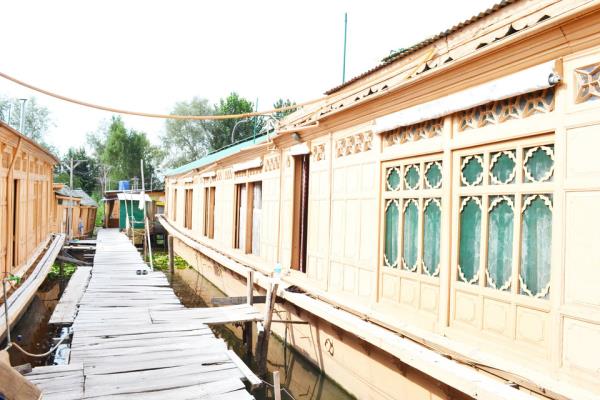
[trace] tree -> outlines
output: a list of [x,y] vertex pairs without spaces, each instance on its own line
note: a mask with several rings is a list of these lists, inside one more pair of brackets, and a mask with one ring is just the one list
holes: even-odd
[[[258,118],[250,118],[246,119],[237,119],[215,120],[210,124],[211,140],[211,149],[216,150],[235,142],[252,137],[255,132],[258,133],[262,127],[262,119]],[[226,99],[220,99],[219,103],[214,106],[215,111],[214,115],[224,115],[249,113],[254,111],[253,103],[233,92]],[[235,130],[232,142],[232,132],[235,126]]]
[[[166,134],[161,137],[164,144],[167,149],[167,157],[166,166],[175,167],[191,162],[206,155],[211,146],[210,121],[188,120],[180,120],[170,119],[166,121]],[[209,105],[208,100],[195,97],[189,102],[184,101],[176,103],[172,111],[173,114],[182,115],[209,115],[213,113],[213,108]]]
[[[74,188],[80,188],[90,195],[99,191],[99,183],[98,179],[99,173],[99,167],[97,161],[90,155],[86,151],[84,147],[77,148],[70,148],[64,155],[61,160],[63,164],[70,165],[70,160],[85,160],[76,167],[73,172],[73,184]],[[55,181],[61,183],[69,184],[70,180],[70,174],[68,170],[62,167],[60,171],[55,177]]]
[[88,141],[93,148],[100,164],[111,167],[108,175],[112,182],[123,180],[131,180],[135,178],[141,179],[140,160],[144,159],[144,173],[147,185],[153,182],[152,186],[158,186],[159,182],[156,171],[164,156],[163,152],[157,147],[150,143],[145,133],[126,128],[120,116],[113,116],[109,125],[95,134],[88,136]]
[[[285,99],[280,98],[273,104],[273,108],[277,109],[292,106],[296,104],[296,103],[288,99],[283,100]],[[280,111],[276,111],[273,115],[274,119],[280,120],[284,118],[286,116],[294,112],[296,110],[294,109],[288,109],[290,110]]]
[[[53,124],[50,118],[50,111],[45,107],[38,104],[36,97],[31,97],[25,104],[23,130],[21,133],[34,140],[47,149],[57,154],[56,149],[44,141],[44,137],[48,130]],[[11,99],[4,96],[0,95],[0,112],[4,121],[8,119],[9,110],[12,104],[12,111],[10,114],[10,121],[6,121],[18,131],[20,123],[20,116],[21,108],[23,103],[18,99]]]

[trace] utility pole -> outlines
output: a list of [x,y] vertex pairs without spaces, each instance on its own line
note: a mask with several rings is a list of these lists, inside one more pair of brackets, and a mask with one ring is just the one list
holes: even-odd
[[74,160],[72,157],[70,160],[70,165],[64,165],[64,167],[68,169],[70,173],[70,191],[69,202],[70,204],[68,210],[69,210],[67,222],[68,230],[68,236],[71,240],[73,236],[72,222],[73,214],[73,198],[72,194],[73,186],[73,174],[75,169],[82,163],[88,160]]

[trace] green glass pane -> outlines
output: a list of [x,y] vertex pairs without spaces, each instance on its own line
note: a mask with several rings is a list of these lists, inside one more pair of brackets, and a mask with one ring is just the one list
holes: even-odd
[[[551,180],[551,172],[554,162],[551,156],[543,148],[539,147],[532,152],[530,157],[526,160],[525,167],[527,174],[527,182],[538,181],[536,182]],[[553,146],[544,146],[549,149],[553,149]]]
[[461,212],[460,219],[460,234],[459,263],[460,269],[458,279],[467,282],[474,282],[478,272],[480,263],[481,217],[482,213],[479,204],[472,198],[466,202]]
[[419,180],[419,171],[418,167],[414,165],[411,165],[406,167],[405,177],[407,189],[414,189],[418,188]]
[[[495,179],[494,183],[498,184],[503,183],[510,183],[514,181],[514,173],[516,165],[511,157],[505,153],[501,153],[497,158],[491,170],[491,172]],[[514,156],[513,152],[510,153]],[[496,155],[492,156],[496,158]]]
[[405,208],[404,213],[403,240],[403,260],[407,269],[414,270],[416,266],[418,254],[418,220],[419,216],[418,207],[415,201],[408,201]]
[[464,180],[468,185],[472,185],[479,184],[478,182],[483,172],[483,167],[479,159],[473,156],[467,162],[462,169],[462,175]]
[[423,253],[424,271],[422,272],[432,275],[437,271],[440,260],[440,238],[441,212],[440,208],[436,201],[431,200],[427,205],[424,211],[424,218],[423,227],[424,231],[423,246],[424,246]]
[[385,212],[385,248],[384,252],[386,265],[394,267],[397,265],[398,251],[398,230],[399,210],[395,201],[390,201],[390,202]]
[[522,282],[521,293],[535,296],[543,292],[549,283],[550,278],[551,256],[552,224],[552,210],[543,198],[537,197],[526,206],[522,217],[521,268],[520,272]]
[[440,166],[436,163],[431,163],[425,175],[427,179],[428,188],[437,188],[440,186],[442,178],[442,172]]
[[390,168],[389,170],[388,168],[387,181],[388,189],[392,190],[396,190],[399,189],[400,181],[400,175],[397,168]]
[[[498,289],[503,288],[504,290],[508,289],[512,271],[513,238],[514,212],[508,201],[505,199],[499,201],[492,209],[489,213],[488,248],[487,270],[489,275],[488,286]],[[494,197],[490,201],[497,201]]]

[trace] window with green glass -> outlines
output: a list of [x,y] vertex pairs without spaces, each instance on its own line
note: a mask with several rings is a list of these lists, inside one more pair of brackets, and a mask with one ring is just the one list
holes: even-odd
[[436,276],[439,274],[440,252],[440,245],[441,213],[440,200],[435,198],[431,199],[427,199],[425,203],[423,215],[424,220],[423,223],[423,273],[432,276]]
[[550,285],[550,280],[552,232],[552,200],[550,195],[529,195],[524,198],[523,205],[521,228],[521,254],[519,279],[520,283],[520,293],[530,296],[543,298],[548,296]]
[[[459,159],[461,171],[460,181],[454,184],[461,201],[458,218],[459,224],[457,280],[482,287],[538,298],[548,298],[550,291],[552,240],[552,193],[542,193],[547,190],[547,183],[553,180],[554,168],[554,144],[539,144],[492,149],[488,152],[462,155]],[[486,269],[480,272],[480,264]]]
[[398,259],[398,233],[399,215],[398,202],[395,200],[389,200],[386,205],[385,214],[385,236],[384,261],[386,266],[391,267],[397,267]]
[[399,270],[435,277],[439,276],[440,263],[441,229],[442,220],[441,189],[443,184],[441,160],[428,158],[421,160],[412,160],[405,162],[392,163],[384,168],[385,174],[384,182],[385,186],[383,220],[384,225],[383,266],[394,268],[399,266]]
[[460,232],[459,255],[459,263],[458,268],[459,272],[458,279],[464,282],[472,284],[478,282],[479,265],[480,267],[481,219],[482,214],[481,205],[481,198],[477,197],[462,198],[460,214]]
[[514,207],[513,198],[506,196],[496,196],[490,198],[490,203],[488,217],[488,223],[487,268],[486,270],[488,286],[500,290],[506,290],[510,288],[512,271],[513,257]]
[[414,199],[409,199],[405,201],[403,219],[403,255],[402,260],[404,269],[411,271],[416,271],[418,259],[418,245],[419,239],[418,235],[419,213],[418,202]]

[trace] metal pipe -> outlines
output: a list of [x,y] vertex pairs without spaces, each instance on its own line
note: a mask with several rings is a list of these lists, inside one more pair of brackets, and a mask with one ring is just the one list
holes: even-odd
[[246,119],[242,119],[238,121],[237,121],[232,130],[231,135],[231,142],[233,145],[234,141],[234,134],[236,129],[239,124],[244,122],[248,121],[248,118],[244,118]]
[[342,74],[343,72],[342,79],[342,83],[345,83],[346,69],[346,59],[347,39],[347,11],[344,16],[344,38],[343,59],[343,69]]

